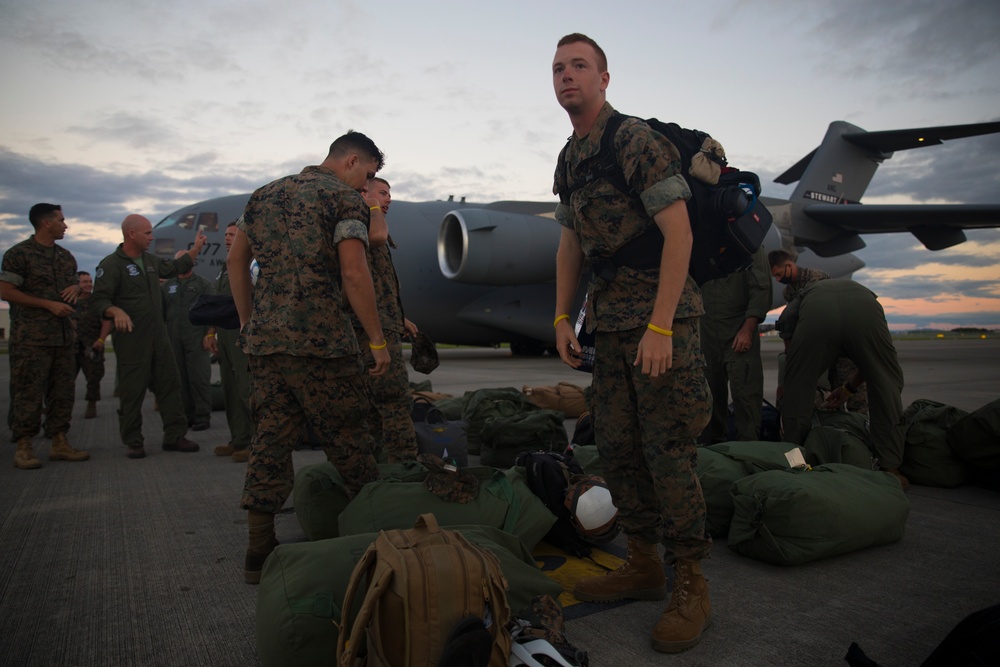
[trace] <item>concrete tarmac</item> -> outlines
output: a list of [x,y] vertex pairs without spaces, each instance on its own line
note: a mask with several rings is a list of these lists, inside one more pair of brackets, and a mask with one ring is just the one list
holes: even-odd
[[[117,434],[116,400],[112,399],[114,356],[110,356],[97,419],[83,420],[83,377],[79,377],[70,442],[93,457],[85,463],[48,462],[48,440],[37,436],[34,449],[45,465],[40,470],[24,471],[12,467],[13,446],[4,447],[7,459],[0,472],[0,665],[256,665],[255,588],[241,581],[247,519],[238,506],[245,467],[211,453],[229,438],[223,413],[215,412],[210,430],[188,434],[203,445],[198,454],[164,452],[158,448],[160,421],[149,397],[143,409],[148,458],[129,461]],[[856,642],[883,667],[918,665],[957,622],[972,612],[1000,601],[1000,494],[974,486],[940,489],[913,485],[907,495],[912,507],[902,541],[792,568],[775,567],[737,555],[718,539],[705,569],[709,579],[715,620],[698,647],[674,657],[658,653],[649,647],[649,633],[665,603],[639,601],[569,621],[568,639],[590,652],[591,665],[840,665],[851,642]],[[897,347],[906,379],[902,405],[924,397],[971,411],[1000,396],[1000,338],[961,340],[898,341]],[[441,351],[442,365],[428,377],[411,371],[411,381],[431,380],[435,391],[457,394],[483,387],[590,383],[590,376],[565,367],[556,357],[511,358],[508,350],[454,349]],[[780,341],[768,338],[763,345],[766,373],[765,397],[774,397]],[[305,539],[291,507],[276,522],[283,543]],[[8,405],[9,366],[0,357],[0,405]],[[296,467],[324,460],[322,451],[296,451]]]

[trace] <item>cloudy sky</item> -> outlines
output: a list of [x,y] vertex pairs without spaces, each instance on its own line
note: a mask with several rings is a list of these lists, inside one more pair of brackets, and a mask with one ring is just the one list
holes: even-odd
[[[120,241],[119,223],[128,212],[141,212],[156,221],[178,207],[212,197],[250,191],[267,181],[321,161],[331,140],[350,128],[366,132],[384,149],[395,198],[410,201],[466,196],[471,202],[504,199],[549,200],[554,159],[571,130],[564,112],[555,101],[549,72],[556,41],[575,30],[594,36],[609,55],[609,101],[625,113],[657,117],[708,131],[725,144],[731,163],[766,177],[765,195],[789,196],[791,189],[769,181],[817,146],[831,120],[845,120],[870,131],[1000,120],[1000,4],[993,0],[886,2],[668,1],[540,3],[409,2],[176,0],[170,3],[135,0],[0,0],[0,251],[31,234],[26,211],[39,200],[62,204],[70,226],[65,242],[83,268],[91,268]],[[970,242],[933,254],[908,235],[867,236],[868,248],[857,253],[869,266],[854,277],[878,291],[893,328],[972,326],[1000,327],[1000,231],[968,231]],[[995,203],[1000,201],[1000,134],[899,153],[879,169],[864,199],[866,203]]]

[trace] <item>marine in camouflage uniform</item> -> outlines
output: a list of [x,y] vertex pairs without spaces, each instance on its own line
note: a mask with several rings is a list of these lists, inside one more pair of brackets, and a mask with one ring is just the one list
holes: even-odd
[[201,294],[213,294],[213,289],[209,280],[190,272],[173,277],[161,285],[164,317],[172,350],[178,367],[182,402],[188,425],[194,430],[206,430],[210,425],[212,408],[211,389],[211,355],[203,346],[208,326],[191,324],[188,316],[190,308]]
[[[774,259],[770,260],[772,274],[777,280],[785,285],[782,294],[785,303],[791,303],[805,287],[818,281],[832,279],[825,271],[798,266],[790,257],[782,263],[776,265]],[[826,373],[831,388],[842,386],[850,379],[857,370],[857,366],[849,357],[840,355]],[[862,385],[855,394],[850,397],[846,404],[847,410],[869,415],[869,406],[867,385]],[[820,407],[826,401],[821,392],[813,391],[816,407]],[[779,254],[778,258],[784,257]]]
[[705,314],[701,320],[701,342],[706,362],[706,374],[713,398],[711,421],[702,434],[702,440],[710,444],[729,440],[727,398],[731,392],[734,411],[736,440],[754,441],[759,439],[762,414],[764,378],[758,327],[772,305],[772,282],[764,249],[760,248],[754,255],[752,268],[708,281],[701,286]]
[[[409,378],[402,352],[402,338],[407,332],[400,295],[398,278],[393,265],[390,248],[396,248],[390,237],[376,240],[373,233],[368,250],[368,260],[378,306],[380,322],[392,360],[387,373],[377,376],[367,376],[368,390],[373,406],[369,414],[369,429],[374,440],[377,457],[392,463],[415,459],[418,453],[412,415],[413,400],[409,385]],[[367,195],[373,226],[377,216],[386,214],[389,204],[388,183],[377,177],[371,181]],[[370,341],[355,314],[351,311],[353,326],[367,367],[375,364],[368,345]],[[385,190],[381,200],[375,189]]]
[[[212,327],[207,334],[207,346],[218,354],[221,376],[226,417],[230,432],[230,441],[225,445],[214,448],[214,453],[219,456],[230,456],[235,462],[244,462],[248,460],[252,431],[252,422],[250,408],[250,380],[248,359],[238,343],[239,330]],[[227,265],[223,263],[215,284],[215,293],[221,295],[232,295]],[[225,233],[226,238],[227,254],[236,235],[236,222],[230,224]]]
[[146,251],[152,240],[151,223],[140,215],[128,215],[122,223],[124,242],[100,262],[96,275],[92,309],[115,322],[113,335],[116,359],[116,376],[121,402],[118,410],[120,438],[127,448],[127,457],[136,459],[145,457],[141,409],[147,390],[152,388],[159,406],[159,414],[163,423],[163,449],[167,451],[196,452],[200,446],[186,438],[188,426],[181,399],[179,374],[164,321],[160,279],[168,279],[191,270],[196,256],[206,239],[199,231],[191,250],[176,259],[162,259]]
[[[851,280],[824,280],[805,286],[778,319],[776,327],[787,344],[782,420],[785,441],[801,445],[808,432],[813,411],[812,388],[818,375],[832,364],[837,354],[845,354],[856,362],[861,379],[868,385],[871,410],[870,429],[872,440],[882,468],[898,473],[903,454],[904,431],[901,400],[903,375],[883,310],[874,292]],[[858,386],[855,380],[849,390]]]
[[39,204],[31,208],[29,218],[35,230],[33,236],[7,250],[0,265],[0,297],[10,303],[11,425],[12,436],[16,446],[14,465],[22,469],[36,469],[42,466],[32,451],[32,438],[39,433],[44,404],[45,430],[54,439],[48,459],[78,461],[89,459],[88,453],[71,448],[66,438],[70,425],[74,396],[75,361],[74,352],[75,336],[71,320],[74,308],[69,302],[75,301],[79,293],[76,261],[72,253],[54,242],[64,237],[66,226],[61,207],[50,204]]
[[[382,165],[382,155],[367,136],[351,132],[333,143],[325,162],[261,187],[250,197],[227,259],[231,287],[243,327],[242,338],[251,373],[251,406],[254,428],[241,506],[248,511],[249,539],[244,568],[246,583],[258,583],[264,561],[276,545],[273,516],[283,507],[293,488],[292,449],[306,434],[307,423],[352,493],[380,477],[366,420],[370,409],[360,349],[351,324],[350,309],[356,310],[372,342],[376,374],[384,372],[389,363],[365,255],[368,238],[369,210],[358,191]],[[252,259],[259,265],[259,275],[251,293],[249,268]]]
[[[628,538],[628,560],[615,572],[578,581],[573,594],[583,600],[660,599],[665,595],[666,583],[657,545],[664,544],[666,560],[673,565],[676,581],[670,603],[653,630],[652,641],[655,649],[672,653],[696,645],[710,618],[710,603],[699,561],[710,556],[711,540],[705,529],[706,505],[695,469],[696,439],[709,420],[710,397],[700,345],[699,318],[703,313],[701,295],[688,274],[691,234],[684,201],[692,195],[680,171],[679,153],[670,142],[637,119],[624,119],[613,140],[616,160],[632,193],[624,194],[603,178],[583,182],[588,170],[583,161],[599,154],[602,136],[613,110],[603,95],[609,79],[603,54],[589,38],[574,33],[561,39],[553,65],[553,81],[558,101],[568,112],[575,129],[557,164],[554,192],[561,195],[555,218],[564,226],[557,255],[556,344],[563,361],[578,367],[580,346],[568,320],[585,257],[596,263],[610,256],[622,245],[658,226],[665,237],[659,269],[638,270],[621,265],[608,280],[597,269],[588,286],[587,327],[596,331],[596,351],[593,378],[593,419],[598,449],[622,527]],[[571,185],[583,184],[570,194]]]
[[96,418],[96,403],[101,400],[100,384],[105,374],[104,336],[108,331],[102,331],[103,318],[91,308],[93,280],[87,272],[78,272],[82,292],[76,303],[76,342],[75,347],[76,375],[82,370],[86,381],[86,390],[85,399],[88,403],[85,413],[85,418]]

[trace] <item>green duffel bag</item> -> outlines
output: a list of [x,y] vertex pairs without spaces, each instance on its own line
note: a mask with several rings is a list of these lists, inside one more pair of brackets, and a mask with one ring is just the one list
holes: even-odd
[[[314,667],[334,665],[344,597],[354,567],[378,534],[373,532],[320,541],[279,545],[265,563],[257,593],[256,626],[258,656],[263,667]],[[487,526],[451,526],[474,544],[490,551],[499,559],[502,571],[509,585],[507,596],[511,609],[521,614],[530,608],[532,597],[546,594],[558,600],[562,587],[538,569],[534,559],[517,537]],[[352,617],[356,615],[362,601],[358,597]]]
[[706,529],[713,537],[725,537],[728,533],[734,510],[730,489],[733,483],[747,476],[769,470],[789,468],[785,453],[796,447],[789,443],[764,441],[734,441],[698,447],[697,473],[702,488],[707,510]]
[[814,414],[814,422],[802,445],[807,463],[812,466],[834,463],[842,463],[869,470],[877,470],[878,462],[869,434],[868,419],[865,414],[852,412],[816,410]]
[[947,430],[946,439],[951,450],[963,461],[979,470],[990,471],[1000,471],[1000,398],[970,413],[960,419]]
[[486,388],[468,392],[463,397],[463,409],[461,418],[467,422],[468,454],[480,455],[481,440],[480,433],[489,417],[512,417],[521,413],[535,411],[542,409],[535,405],[519,390],[512,387],[504,388]]
[[604,474],[604,466],[599,456],[596,445],[577,445],[572,450],[572,454],[574,458],[580,465],[583,469],[585,473],[599,476],[603,478]]
[[492,416],[487,418],[480,432],[481,445],[480,461],[482,465],[505,469],[513,466],[517,455],[524,451],[553,451],[561,453],[567,448],[569,440],[564,424],[565,418],[563,412],[544,409],[538,409],[534,411],[521,413],[511,416]]
[[534,548],[558,519],[521,479],[509,479],[503,471],[488,467],[463,468],[463,473],[472,474],[480,481],[476,499],[466,503],[446,501],[431,492],[420,482],[402,482],[383,480],[366,484],[354,499],[344,508],[339,517],[339,535],[350,535],[390,529],[406,529],[412,527],[419,514],[433,513],[442,527],[470,524],[489,526],[502,529],[519,537],[529,550]]
[[[296,472],[293,490],[293,503],[296,516],[308,539],[315,540],[334,538],[339,537],[338,518],[351,499],[342,477],[332,463],[325,461],[320,463],[304,466]],[[402,481],[422,481],[427,475],[427,469],[419,463],[413,461],[393,464],[385,463],[378,466],[383,479],[390,479]]]
[[968,414],[961,409],[926,399],[917,399],[903,412],[903,421],[906,425],[904,455],[900,471],[910,482],[921,485],[951,488],[964,484],[970,479],[972,468],[957,456],[948,444],[947,431]]
[[727,543],[729,548],[740,554],[775,565],[797,565],[899,540],[903,537],[910,504],[896,478],[888,473],[867,470],[844,464],[829,464],[809,469],[775,470],[752,475],[734,483],[731,490],[735,507]]
[[434,407],[439,409],[448,421],[457,421],[462,419],[464,400],[464,396],[440,399],[433,402]]

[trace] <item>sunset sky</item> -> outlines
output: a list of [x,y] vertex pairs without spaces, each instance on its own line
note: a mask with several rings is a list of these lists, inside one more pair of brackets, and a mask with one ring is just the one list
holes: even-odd
[[[817,146],[831,120],[845,120],[870,131],[991,121],[1000,118],[1000,2],[990,1],[875,3],[864,0],[673,3],[646,1],[617,5],[590,0],[567,3],[402,2],[177,0],[171,3],[117,0],[0,0],[0,252],[31,234],[26,211],[40,200],[62,204],[70,227],[65,242],[83,268],[92,268],[120,242],[119,223],[131,211],[157,220],[181,206],[225,194],[243,193],[322,159],[331,140],[350,128],[366,132],[385,150],[394,199],[413,201],[466,196],[471,202],[510,199],[552,201],[551,177],[556,156],[572,128],[552,93],[551,60],[560,36],[584,31],[601,43],[609,57],[609,101],[622,112],[670,120],[708,131],[725,145],[732,164],[761,174],[767,196],[787,197],[792,189],[770,181]],[[866,236],[868,247],[856,253],[868,266],[853,277],[878,292],[893,329],[1000,326],[1000,231],[968,231],[969,242],[932,254],[908,234]],[[1000,203],[1000,135],[990,135],[897,154],[878,169],[864,203]]]

